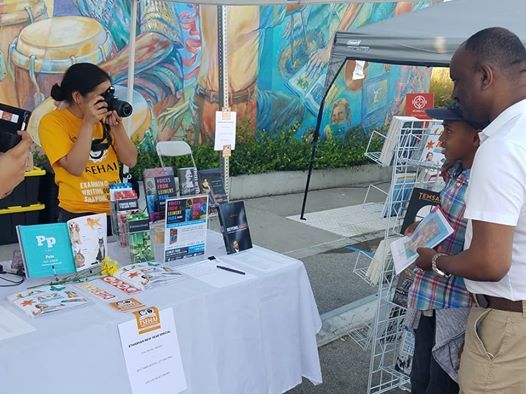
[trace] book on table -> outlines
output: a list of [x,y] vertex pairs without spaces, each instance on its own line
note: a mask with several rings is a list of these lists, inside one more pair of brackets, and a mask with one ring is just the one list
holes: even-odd
[[237,253],[252,248],[252,244],[248,221],[243,200],[234,202],[226,203],[218,205],[218,215],[224,242],[228,254]]
[[182,196],[191,196],[198,195],[200,192],[198,177],[198,172],[196,167],[189,167],[185,168],[179,168],[177,171],[179,180],[180,194]]
[[75,218],[63,223],[57,223],[34,225],[17,225],[17,231],[24,268],[27,277],[34,278],[75,273],[92,267],[101,263],[106,256],[107,244],[107,218],[105,214],[96,214]]
[[208,195],[209,214],[217,214],[217,206],[228,201],[224,186],[223,177],[221,176],[220,169],[207,169],[203,170],[199,170],[198,172],[200,192]]
[[162,167],[160,168],[155,168],[145,169],[143,172],[146,204],[150,221],[153,222],[164,219],[165,211],[165,203],[168,198],[177,197],[179,193],[179,184],[178,180],[174,175],[173,167]]
[[170,262],[189,257],[205,254],[208,216],[208,196],[204,195],[197,195],[199,196],[173,198],[166,201],[166,217],[164,235],[164,262]]

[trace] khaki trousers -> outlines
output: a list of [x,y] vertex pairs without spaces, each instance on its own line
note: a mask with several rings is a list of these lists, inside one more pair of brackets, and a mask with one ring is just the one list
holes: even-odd
[[464,350],[462,354],[459,376],[460,393],[469,394],[526,394],[526,313],[511,312],[473,307],[470,313],[466,329]]

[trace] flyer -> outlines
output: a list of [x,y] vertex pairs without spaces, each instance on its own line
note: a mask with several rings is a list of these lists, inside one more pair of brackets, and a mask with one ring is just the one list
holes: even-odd
[[205,194],[200,196],[175,198],[166,200],[166,215],[164,251],[164,262],[170,262],[187,257],[197,256],[205,253],[206,238],[208,214],[208,198]]
[[133,313],[134,318],[118,325],[122,348],[132,392],[134,394],[174,394],[186,390],[187,386],[181,358],[174,318],[173,309],[169,308],[160,311],[155,307],[148,307]]

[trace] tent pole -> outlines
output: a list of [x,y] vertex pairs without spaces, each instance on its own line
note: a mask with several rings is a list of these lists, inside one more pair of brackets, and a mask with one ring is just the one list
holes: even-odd
[[[134,83],[136,40],[136,29],[138,9],[138,2],[141,0],[132,0],[132,9],[130,25],[130,35],[128,53],[128,66],[127,89],[127,101],[133,105],[133,91]],[[123,165],[122,174],[123,172],[123,178],[128,178],[120,181],[125,182],[130,181],[131,177],[129,173],[129,168],[125,165]],[[130,137],[132,132],[131,125],[132,127],[131,117],[125,118],[125,129]]]
[[[133,105],[133,91],[134,85],[135,63],[136,41],[136,29],[138,13],[138,2],[141,0],[132,0],[132,9],[130,25],[130,35],[128,52],[128,56],[127,97],[127,101]],[[131,119],[130,117],[125,120],[128,133],[130,133]]]
[[325,91],[324,95],[320,103],[320,107],[318,112],[316,125],[315,130],[313,135],[312,148],[311,156],[309,160],[308,171],[307,179],[305,188],[302,206],[300,217],[300,220],[307,220],[304,216],[307,198],[313,167],[314,162],[319,138],[319,133],[323,116],[324,107],[326,99],[330,90],[334,84],[343,67],[349,58],[345,58],[344,60],[338,69],[330,83],[327,87]]

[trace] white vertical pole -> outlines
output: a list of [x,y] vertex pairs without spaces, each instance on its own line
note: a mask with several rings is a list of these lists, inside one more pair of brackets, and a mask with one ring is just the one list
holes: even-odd
[[[141,0],[132,0],[132,9],[130,25],[130,35],[128,51],[128,73],[127,96],[127,101],[133,105],[133,90],[134,84],[135,62],[136,40],[136,29],[138,13],[138,2]],[[126,129],[129,135],[131,135],[131,117],[128,117],[125,121]]]
[[[136,35],[136,30],[138,10],[138,2],[141,0],[132,0],[132,8],[130,24],[130,36],[128,50],[128,72],[127,97],[127,101],[133,105],[133,95],[134,79],[135,67]],[[132,124],[131,117],[125,118],[124,124],[127,132],[130,137],[132,133]],[[129,168],[123,164],[123,174],[129,174]],[[122,179],[122,182],[126,182],[128,179]]]

